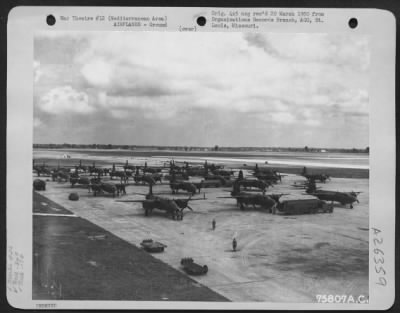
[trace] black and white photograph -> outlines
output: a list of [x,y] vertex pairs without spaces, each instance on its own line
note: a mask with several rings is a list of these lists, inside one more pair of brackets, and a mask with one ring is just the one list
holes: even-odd
[[152,32],[100,32],[39,33],[34,40],[34,69],[33,226],[33,295],[34,299],[98,300],[318,302],[317,296],[347,294],[359,301],[368,301],[369,171],[369,124],[368,93],[370,56],[367,36],[342,34],[210,33],[192,34]]
[[[20,308],[53,309],[73,308],[102,309],[128,308],[133,309],[222,309],[387,308],[394,293],[394,139],[394,42],[378,34],[393,27],[385,12],[354,10],[246,9],[180,8],[177,12],[169,8],[86,9],[22,8],[11,15],[9,27],[8,117],[7,226],[7,286],[9,303]],[[381,29],[374,29],[368,22],[373,17],[383,22]]]

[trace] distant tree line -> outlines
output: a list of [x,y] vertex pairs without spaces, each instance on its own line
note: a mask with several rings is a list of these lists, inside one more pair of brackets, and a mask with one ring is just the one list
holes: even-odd
[[239,151],[241,152],[245,151],[260,152],[319,152],[352,153],[369,153],[369,147],[361,149],[359,148],[321,148],[304,146],[306,147],[222,147],[218,145],[210,147],[188,146],[168,146],[146,145],[126,145],[104,144],[72,144],[68,143],[58,144],[48,143],[50,144],[33,144],[33,148],[40,149],[103,149],[101,150],[110,149],[115,149],[132,150],[141,149],[164,150],[187,151],[204,151],[227,152]]

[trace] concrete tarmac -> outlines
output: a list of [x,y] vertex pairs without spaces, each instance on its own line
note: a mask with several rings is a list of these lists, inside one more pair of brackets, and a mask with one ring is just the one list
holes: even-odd
[[[205,191],[206,200],[189,202],[194,212],[186,210],[182,221],[176,221],[161,211],[154,211],[152,216],[146,217],[141,203],[122,203],[115,200],[141,200],[145,197],[134,193],[148,193],[148,186],[130,184],[127,188],[127,195],[116,198],[108,195],[94,197],[87,189],[77,187],[71,188],[70,183],[47,182],[47,189],[40,193],[63,206],[77,215],[88,220],[138,247],[142,239],[151,238],[167,245],[165,252],[153,256],[181,271],[180,260],[184,257],[191,257],[201,265],[206,264],[210,271],[204,276],[192,277],[197,281],[233,301],[294,302],[317,302],[317,295],[351,295],[355,298],[361,295],[368,297],[369,179],[333,178],[325,184],[317,184],[326,190],[343,191],[361,191],[359,204],[355,203],[354,210],[336,203],[333,213],[298,215],[273,215],[261,209],[248,208],[242,212],[236,205],[236,199],[221,199],[217,197],[230,195],[228,188],[204,188],[197,197],[202,197]],[[290,197],[296,198],[303,197],[304,190],[300,190],[290,186],[296,181],[304,180],[301,176],[290,175],[283,177],[282,182],[268,189],[267,193],[290,193]],[[168,185],[156,185],[153,189],[154,194],[161,193],[167,197],[188,197],[183,192],[178,195],[172,195]],[[68,201],[69,192],[77,192],[80,197],[79,201]],[[232,240],[234,236],[238,240],[237,252],[232,251]],[[216,220],[216,230],[212,229],[212,219]]]

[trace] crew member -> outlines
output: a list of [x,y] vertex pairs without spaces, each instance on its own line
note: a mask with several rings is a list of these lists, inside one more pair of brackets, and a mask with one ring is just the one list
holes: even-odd
[[232,243],[233,251],[236,251],[237,245],[236,237],[235,239],[234,237]]

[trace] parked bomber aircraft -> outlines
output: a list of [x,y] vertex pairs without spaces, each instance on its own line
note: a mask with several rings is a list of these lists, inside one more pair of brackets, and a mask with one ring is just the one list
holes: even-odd
[[315,190],[317,191],[307,193],[314,196],[321,200],[329,201],[334,202],[338,202],[342,205],[345,205],[350,204],[350,208],[352,209],[355,202],[359,203],[359,201],[357,198],[358,192],[340,192],[336,191],[320,190]]
[[[193,195],[195,195],[196,191],[198,188],[193,183],[186,181],[173,181],[171,182],[170,183],[170,187],[172,191],[173,195],[174,194],[178,193],[179,190],[183,190],[188,192],[192,194]],[[200,193],[200,188],[199,191]]]
[[227,181],[228,179],[229,181],[229,178],[219,175],[208,175],[204,176],[204,178],[205,181],[209,180],[213,180],[214,182],[214,180],[219,181],[221,186],[225,186]]
[[189,176],[202,176],[207,175],[207,170],[205,168],[201,167],[197,167],[191,168],[191,167],[189,168],[185,168],[185,169],[184,173],[188,175]]
[[307,194],[312,195],[316,197],[321,200],[329,201],[334,202],[339,202],[341,205],[345,205],[350,204],[350,208],[352,209],[355,202],[359,203],[359,201],[357,197],[360,192],[344,192],[324,190],[317,190],[316,187],[315,182],[314,180],[310,180],[310,182],[309,186],[306,191]]
[[330,180],[330,178],[329,174],[324,173],[314,174],[308,173],[307,169],[308,168],[304,167],[301,174],[303,176],[308,180],[320,181],[320,182],[324,183],[328,180]]
[[80,160],[78,165],[75,166],[76,171],[82,170],[80,171],[86,172],[88,170],[88,166],[83,166],[82,164],[82,160]]
[[106,194],[104,193],[112,194],[113,198],[117,193],[118,197],[121,193],[126,194],[125,185],[126,187],[126,185],[122,183],[120,184],[104,183],[100,181],[100,182],[95,183],[91,183],[89,186],[89,192],[91,188],[92,191],[93,189],[93,195],[97,197],[97,194]]
[[[188,180],[190,175],[189,175],[184,172],[181,173],[179,172],[174,171],[169,174],[163,175],[164,179],[171,181],[175,178],[174,177],[179,180]],[[195,176],[194,174],[193,176]]]
[[183,220],[183,210],[187,208],[193,211],[193,209],[188,205],[189,201],[204,200],[204,198],[198,198],[194,199],[190,197],[186,199],[172,199],[164,197],[157,196],[152,193],[152,185],[150,185],[150,191],[146,196],[146,200],[117,200],[117,202],[138,202],[142,203],[143,208],[145,211],[145,216],[150,216],[155,209],[165,211],[167,215],[171,215],[173,220]]
[[86,186],[84,187],[89,187],[89,186],[91,183],[91,179],[90,179],[87,177],[71,177],[70,179],[71,187],[73,188],[76,184]]
[[40,176],[40,175],[45,176],[51,176],[51,171],[50,169],[46,167],[45,162],[40,166],[39,166],[35,164],[35,160],[33,160],[33,170],[36,171],[37,175]]
[[234,173],[234,171],[230,170],[218,169],[216,169],[211,172],[215,175],[223,176],[224,177],[228,177],[233,175]]
[[128,164],[128,160],[126,160],[126,162],[124,166],[123,167],[126,172],[128,170],[135,171],[140,167],[134,165],[130,165]]
[[274,183],[281,182],[283,177],[287,175],[283,175],[274,170],[270,168],[260,167],[259,168],[257,163],[253,171],[253,175],[259,179],[260,180],[266,181]]
[[89,167],[89,174],[92,175],[96,175],[97,177],[104,176],[106,172],[104,169],[96,167]]
[[155,173],[157,174],[143,174],[145,175],[135,174],[133,177],[135,183],[139,183],[141,182],[144,184],[152,185],[156,184],[157,181],[161,182],[162,175],[159,173]]
[[243,180],[238,180],[234,182],[234,184],[238,184],[239,186],[243,186],[245,189],[250,188],[256,188],[262,190],[260,191],[265,191],[271,184],[261,180],[249,179],[241,179]]
[[220,197],[217,198],[235,198],[237,201],[237,205],[241,207],[239,209],[244,210],[246,206],[252,205],[254,209],[256,205],[270,212],[272,212],[277,203],[276,199],[279,199],[279,197],[275,197],[275,199],[272,197],[263,193],[262,194],[258,193],[257,194],[244,192],[240,191],[240,185],[234,183],[233,190],[230,195],[232,196]]
[[70,175],[66,172],[61,170],[57,170],[57,171],[51,173],[52,179],[52,181],[63,181],[61,180],[68,181],[70,179]]

